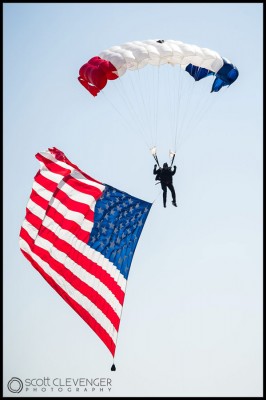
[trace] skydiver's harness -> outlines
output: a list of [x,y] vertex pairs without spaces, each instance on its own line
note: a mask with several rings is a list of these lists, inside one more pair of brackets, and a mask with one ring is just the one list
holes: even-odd
[[[154,154],[152,154],[157,164],[160,169],[157,173],[155,179],[156,181],[160,181],[158,182],[156,182],[155,185],[159,183],[160,183],[161,177],[160,178],[161,167],[160,167],[158,158],[156,153]],[[172,158],[171,164],[169,168],[170,169],[171,169],[174,161],[175,155],[175,153]]]

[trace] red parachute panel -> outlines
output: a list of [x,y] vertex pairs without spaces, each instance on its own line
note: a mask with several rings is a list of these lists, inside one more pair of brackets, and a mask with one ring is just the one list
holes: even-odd
[[97,96],[97,95],[106,85],[108,80],[114,80],[118,78],[118,74],[116,69],[112,63],[103,59],[98,56],[92,58],[85,64],[80,68],[78,80],[93,96]]

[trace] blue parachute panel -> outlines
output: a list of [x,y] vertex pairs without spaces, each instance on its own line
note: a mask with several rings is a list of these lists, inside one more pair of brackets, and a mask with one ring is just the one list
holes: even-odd
[[211,92],[217,92],[224,86],[230,86],[237,78],[239,74],[238,70],[234,65],[223,58],[224,64],[216,74],[216,78],[213,84]]
[[208,76],[213,75],[214,75],[214,72],[210,71],[207,69],[195,66],[191,64],[190,64],[186,67],[186,71],[196,80],[194,81],[198,81]]

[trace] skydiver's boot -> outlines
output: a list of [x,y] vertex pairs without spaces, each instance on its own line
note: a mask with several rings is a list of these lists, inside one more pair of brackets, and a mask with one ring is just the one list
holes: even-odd
[[172,203],[176,208],[177,206],[176,201],[172,201]]
[[166,207],[166,194],[164,191],[163,196],[163,205],[165,209]]

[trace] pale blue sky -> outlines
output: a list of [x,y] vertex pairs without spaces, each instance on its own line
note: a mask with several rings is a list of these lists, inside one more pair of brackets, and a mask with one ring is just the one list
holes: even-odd
[[[237,397],[262,396],[262,91],[262,3],[153,3],[65,3],[61,4],[43,3],[4,3],[4,63],[4,166],[4,392],[4,396],[106,396]],[[130,272],[116,351],[117,372],[111,372],[112,356],[95,334],[30,265],[19,250],[18,238],[34,176],[40,166],[34,154],[53,146],[62,150],[73,163],[95,178],[150,202],[155,200],[136,250]],[[92,57],[109,47],[130,41],[159,38],[172,39],[212,49],[232,61],[239,68],[239,78],[231,87],[222,89],[196,128],[190,131],[176,157],[177,172],[174,178],[179,208],[172,207],[169,196],[167,209],[162,208],[161,191],[152,174],[154,162],[146,146],[131,129],[127,129],[119,115],[100,96],[94,99],[77,81],[79,68]],[[112,379],[112,390],[89,392],[28,391],[13,395],[7,390],[7,383],[13,376],[23,380],[37,378],[83,378],[108,377]],[[168,111],[164,105],[160,115],[163,123],[159,136],[161,162],[167,156],[169,124]]]

